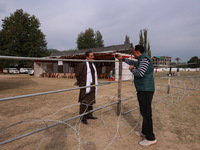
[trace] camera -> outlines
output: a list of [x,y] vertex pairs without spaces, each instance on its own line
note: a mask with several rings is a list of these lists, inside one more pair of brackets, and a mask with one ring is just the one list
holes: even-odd
[[120,56],[116,54],[115,53],[115,58],[118,58]]

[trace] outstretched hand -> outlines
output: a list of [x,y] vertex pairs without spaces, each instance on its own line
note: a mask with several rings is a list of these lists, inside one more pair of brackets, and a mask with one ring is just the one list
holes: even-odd
[[136,67],[134,65],[130,65],[129,68],[129,70],[131,70]]
[[115,55],[118,55],[117,59],[120,60],[124,59],[123,58],[122,55],[118,54]]

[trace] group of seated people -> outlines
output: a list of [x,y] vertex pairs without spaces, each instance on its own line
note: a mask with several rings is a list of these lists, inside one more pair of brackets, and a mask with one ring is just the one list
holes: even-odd
[[64,78],[75,79],[75,73],[43,73],[42,72],[41,77],[45,77],[58,78]]
[[[43,73],[39,76],[44,77],[58,78],[62,78],[75,79],[75,73]],[[108,79],[111,77],[109,76],[111,75],[107,74],[100,73],[97,75],[99,79]]]

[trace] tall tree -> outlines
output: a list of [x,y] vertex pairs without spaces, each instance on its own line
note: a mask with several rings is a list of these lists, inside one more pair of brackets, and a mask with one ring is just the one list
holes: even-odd
[[78,36],[77,40],[76,44],[77,42],[77,48],[80,49],[86,49],[99,47],[103,47],[104,46],[103,42],[104,44],[103,38],[100,32],[101,31],[96,31],[94,34],[94,30],[91,28],[89,28],[84,31],[86,32],[81,32]]
[[130,44],[130,40],[128,35],[126,35],[125,38],[124,44]]
[[139,45],[144,45],[143,32],[144,31],[140,30],[139,37]]
[[95,33],[95,39],[96,47],[104,47],[104,42],[103,37],[99,30],[98,29]]
[[144,35],[144,48],[146,54],[147,52],[147,29],[143,29]]
[[20,56],[27,57],[42,57],[48,55],[47,48],[47,43],[45,39],[45,35],[43,33],[39,28],[40,27],[40,23],[38,19],[33,15],[31,17],[28,13],[24,13],[22,9],[18,9],[14,13],[9,16],[11,17],[5,17],[5,19],[2,19],[2,29],[0,32],[0,46],[1,52],[0,50],[0,55]]
[[148,40],[148,42],[148,55],[151,59],[151,55],[150,44]]
[[151,57],[151,53],[149,40],[147,44],[147,31],[149,30],[145,29],[142,29],[144,30],[140,30],[139,37],[139,44],[144,46],[145,53],[150,57]]
[[84,36],[83,34],[84,41],[87,47],[85,48],[92,48],[96,47],[95,41],[95,37],[94,30],[92,28],[88,28],[90,29],[86,30]]
[[84,45],[86,45],[84,41],[84,33],[82,32],[80,33],[79,34],[77,40],[76,44],[77,42],[77,48],[79,49],[83,49],[87,46]]

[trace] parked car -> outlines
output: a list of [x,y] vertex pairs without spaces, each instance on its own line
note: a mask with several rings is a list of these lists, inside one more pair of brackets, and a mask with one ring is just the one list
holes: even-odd
[[7,68],[3,68],[3,73],[7,74],[9,69]]
[[32,68],[28,68],[28,74],[32,76],[33,74],[34,76],[34,70]]
[[14,74],[19,74],[19,70],[16,69],[18,68],[9,68],[9,73]]
[[27,74],[28,73],[28,69],[26,68],[20,68],[20,70],[19,70],[21,74]]

